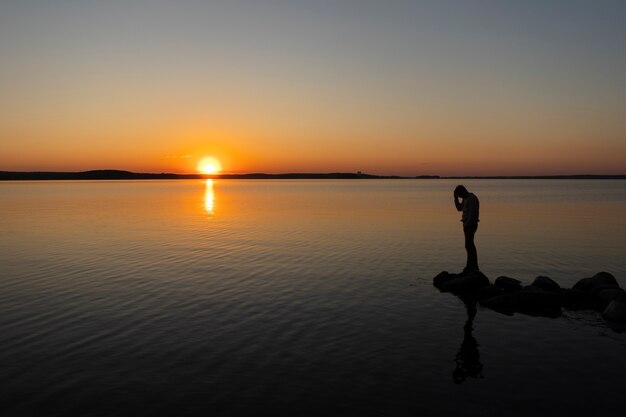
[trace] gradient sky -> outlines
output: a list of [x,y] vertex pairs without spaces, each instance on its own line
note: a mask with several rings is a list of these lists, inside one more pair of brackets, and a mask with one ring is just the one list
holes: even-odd
[[361,171],[378,174],[443,175],[626,173],[626,1],[504,1],[254,0],[202,1],[110,0],[38,1],[0,1],[0,170],[55,170],[70,171],[111,168],[147,172],[193,172],[203,156],[216,156],[226,172]]

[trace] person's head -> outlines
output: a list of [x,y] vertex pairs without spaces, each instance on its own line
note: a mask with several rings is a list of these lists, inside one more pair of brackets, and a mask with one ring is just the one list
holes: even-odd
[[467,197],[469,193],[467,189],[462,185],[459,185],[455,188],[454,193],[454,194],[464,199],[467,198]]

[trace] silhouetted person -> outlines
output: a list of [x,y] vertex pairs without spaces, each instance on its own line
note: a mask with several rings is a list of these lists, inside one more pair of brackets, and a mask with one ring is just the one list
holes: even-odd
[[459,384],[469,377],[479,378],[483,378],[482,372],[483,366],[481,362],[478,347],[478,343],[472,334],[473,326],[473,320],[477,312],[475,302],[470,300],[463,299],[467,310],[468,318],[464,326],[464,338],[458,353],[455,356],[456,367],[453,373],[453,379],[455,383]]
[[[479,216],[479,201],[476,195],[467,191],[463,185],[458,185],[454,191],[454,200],[455,206],[458,211],[462,211],[462,220],[465,239],[465,248],[467,252],[467,259],[466,266],[462,273],[465,274],[479,270],[477,256],[477,251],[474,242],[474,236],[478,228]],[[459,202],[459,196],[463,200]]]

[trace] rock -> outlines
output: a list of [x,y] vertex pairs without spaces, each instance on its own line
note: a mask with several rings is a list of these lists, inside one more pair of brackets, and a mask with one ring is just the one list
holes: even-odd
[[599,284],[594,286],[590,293],[590,296],[596,301],[599,297],[599,293],[602,291],[610,289],[621,289],[618,287],[613,285],[607,284]]
[[465,275],[450,273],[443,271],[433,278],[433,284],[434,286],[445,292],[464,293],[473,291],[486,286],[490,285],[489,280],[482,272],[478,271]]
[[565,289],[562,293],[563,298],[562,301],[565,308],[572,310],[588,309],[592,309],[594,306],[593,300],[589,294],[583,291],[575,289]]
[[477,290],[480,288],[490,285],[489,279],[480,271],[477,271],[466,275],[457,275],[455,278],[447,280],[442,285],[440,289],[445,292],[451,292],[459,294],[466,293]]
[[497,287],[501,288],[506,291],[518,291],[522,289],[521,281],[516,279],[504,276],[500,276],[495,280],[494,285]]
[[626,302],[626,291],[620,288],[607,288],[599,291],[596,299],[596,305],[600,311],[605,309],[611,301],[615,300],[619,301]]
[[480,300],[479,304],[484,307],[489,308],[496,311],[504,314],[511,315],[516,311],[517,307],[517,303],[515,293],[505,293],[481,300]]
[[538,287],[529,286],[520,291],[506,293],[480,301],[480,305],[506,314],[511,314],[514,312],[519,312],[531,315],[553,317],[559,317],[561,314],[561,306],[562,298],[560,293],[553,292],[544,290]]
[[604,299],[600,297],[601,292],[612,290],[617,290],[617,291],[621,290],[620,288],[612,285],[605,284],[601,284],[594,287],[591,292],[590,296],[592,303],[592,308],[602,311],[606,306],[611,299],[606,293]]
[[490,298],[500,295],[504,293],[503,289],[494,285],[488,285],[478,289],[473,295],[475,300],[479,301]]
[[536,286],[527,286],[522,291],[514,293],[517,298],[517,307],[519,311],[525,314],[552,317],[558,317],[561,315],[562,295],[559,293],[552,291],[548,291]]
[[626,324],[626,302],[619,300],[612,300],[604,310],[602,316],[606,319],[615,322]]
[[590,294],[593,289],[594,285],[594,283],[593,278],[581,278],[573,287],[573,289],[579,291],[583,292],[587,294]]
[[544,290],[553,292],[557,292],[561,291],[560,285],[550,278],[545,276],[537,276],[531,285],[535,287],[540,288]]
[[606,272],[599,272],[592,277],[580,279],[571,289],[562,289],[558,283],[546,276],[537,276],[530,286],[522,287],[521,282],[516,279],[504,276],[497,277],[493,286],[484,274],[479,271],[465,275],[450,273],[444,271],[433,278],[433,285],[444,292],[452,292],[461,298],[466,304],[478,301],[481,306],[506,314],[511,315],[516,312],[537,316],[558,317],[562,314],[562,308],[575,309],[596,309],[602,312],[603,317],[610,321],[626,324],[626,290],[622,289],[614,276]]
[[603,284],[604,285],[613,285],[611,286],[619,287],[619,285],[615,277],[611,274],[607,272],[600,272],[595,275],[592,278],[597,285]]
[[443,285],[449,281],[458,277],[458,275],[456,274],[451,274],[446,271],[443,271],[433,278],[433,284],[436,288],[441,289]]
[[605,272],[600,272],[589,278],[584,278],[578,281],[572,288],[578,290],[591,294],[594,289],[601,287],[607,288],[608,287],[619,287],[618,282],[612,274]]

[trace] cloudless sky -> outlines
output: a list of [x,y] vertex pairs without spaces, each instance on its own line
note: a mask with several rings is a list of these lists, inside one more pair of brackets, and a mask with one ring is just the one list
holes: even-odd
[[130,0],[0,1],[0,170],[49,170],[124,169],[146,172],[194,172],[201,157],[215,156],[227,172],[317,172],[344,171],[407,175],[436,174],[445,175],[626,173],[626,1],[534,1],[272,0],[184,1]]

